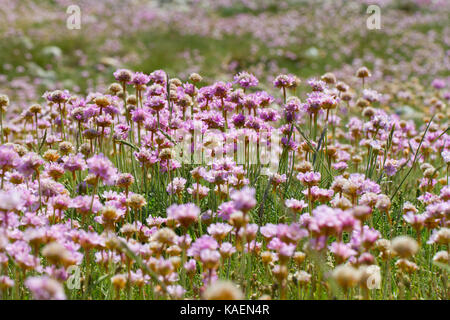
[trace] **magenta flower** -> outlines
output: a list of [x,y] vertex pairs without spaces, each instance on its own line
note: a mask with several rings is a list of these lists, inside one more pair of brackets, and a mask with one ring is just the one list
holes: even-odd
[[196,205],[192,203],[182,204],[180,205],[174,204],[167,208],[167,217],[175,220],[179,222],[183,227],[187,228],[193,223],[198,220],[200,213],[200,209]]
[[181,195],[181,194],[184,190],[185,189],[186,179],[178,177],[175,177],[172,182],[169,183],[166,189],[167,192],[172,195],[176,194]]
[[315,79],[313,78],[308,80],[308,84],[312,89],[314,91],[324,91],[327,87],[326,83],[324,81]]
[[298,213],[308,206],[303,200],[291,199],[286,199],[285,202],[286,207]]
[[305,185],[305,186],[310,187],[320,184],[321,176],[320,172],[314,172],[310,171],[312,172],[300,173],[297,175],[297,179]]
[[0,147],[0,167],[3,172],[5,172],[12,168],[16,167],[20,162],[20,158],[19,156],[12,146],[2,145]]
[[73,172],[78,171],[82,171],[87,169],[87,166],[84,157],[81,153],[79,153],[75,155],[71,155],[63,157],[64,165],[63,164],[64,169],[69,171],[73,173]]
[[353,250],[349,244],[347,244],[340,242],[333,242],[329,247],[330,252],[332,252],[336,258],[338,264],[340,264],[344,262],[351,257],[355,255],[356,255],[357,251]]
[[22,159],[21,163],[18,168],[19,172],[20,172],[25,176],[29,176],[38,171],[40,166],[44,163],[43,159],[37,154],[33,152],[28,152]]
[[220,242],[225,239],[228,234],[230,233],[233,228],[231,225],[224,223],[214,223],[216,224],[211,224],[207,229],[208,233],[212,236],[218,241]]
[[166,73],[162,70],[157,70],[153,72],[152,72],[149,76],[151,80],[152,81],[156,83],[161,85],[165,85],[166,83],[167,77]]
[[122,83],[126,83],[128,84],[132,79],[133,75],[131,71],[126,69],[119,69],[113,73],[115,79],[120,82]]
[[97,177],[101,179],[104,183],[109,185],[113,185],[115,181],[117,173],[117,169],[113,165],[111,161],[102,154],[98,154],[100,155],[95,155],[87,160],[87,165],[90,173],[94,174]]
[[244,213],[249,211],[256,206],[255,192],[255,188],[245,187],[243,189],[239,190],[233,190],[231,193],[230,197],[233,202],[234,207],[236,210],[243,211]]
[[136,72],[133,76],[131,81],[131,85],[132,84],[136,86],[141,86],[147,84],[150,80],[150,76],[147,75],[141,72]]
[[203,235],[202,237],[196,239],[196,241],[192,243],[191,247],[188,249],[187,254],[188,256],[192,256],[197,259],[200,259],[200,255],[203,250],[215,250],[218,248],[218,244],[216,240],[212,237],[207,235]]
[[[102,207],[103,207],[99,200],[98,201],[98,196],[95,197],[93,203],[92,201],[92,197],[90,196],[77,196],[77,197],[73,199],[70,207],[75,209],[83,215],[88,214],[92,212],[95,213],[99,212]],[[92,203],[92,211],[91,208],[91,201]]]
[[240,84],[239,85],[243,88],[245,88],[254,87],[258,85],[258,79],[253,75],[249,73],[244,71],[234,76],[234,83]]
[[63,286],[57,281],[48,277],[44,276],[42,277],[31,277],[25,280],[25,284],[31,292],[36,300],[65,300],[66,297]]
[[441,89],[445,88],[446,84],[445,80],[443,79],[442,79],[437,78],[433,80],[431,84],[433,88],[438,89],[438,90]]

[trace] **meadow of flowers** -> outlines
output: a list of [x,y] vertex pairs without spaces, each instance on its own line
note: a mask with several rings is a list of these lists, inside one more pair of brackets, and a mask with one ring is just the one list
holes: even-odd
[[386,9],[381,30],[372,31],[365,28],[367,1],[194,1],[181,4],[151,5],[144,1],[78,2],[85,15],[81,31],[57,29],[65,15],[64,8],[72,1],[6,1],[1,8],[9,12],[7,20],[0,20],[2,65],[0,69],[0,299],[352,299],[449,299],[450,210],[449,51],[448,4],[444,1],[373,1]]

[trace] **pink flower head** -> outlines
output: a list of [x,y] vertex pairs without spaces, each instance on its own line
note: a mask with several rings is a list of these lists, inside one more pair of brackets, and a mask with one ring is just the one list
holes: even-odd
[[221,241],[225,239],[228,234],[230,233],[233,228],[232,226],[226,223],[216,223],[209,226],[208,226],[207,230],[210,235],[214,237],[217,241]]
[[87,164],[89,172],[93,174],[99,178],[106,184],[110,185],[114,184],[117,174],[117,170],[114,166],[111,161],[102,154],[97,154],[99,155],[95,155],[87,160]]
[[132,79],[133,75],[131,71],[126,69],[119,69],[113,73],[115,79],[120,82],[123,83],[129,83]]
[[208,235],[204,235],[201,237],[196,239],[188,250],[187,253],[188,256],[192,256],[197,259],[201,258],[200,257],[200,253],[204,250],[215,250],[218,248],[218,244],[216,240],[212,237]]
[[237,251],[235,247],[229,242],[226,242],[222,243],[219,249],[220,253],[223,257],[229,257],[234,253]]
[[181,194],[184,190],[186,182],[186,179],[177,177],[173,179],[173,181],[169,183],[166,190],[168,193],[172,195],[175,194],[181,195]]
[[63,286],[57,281],[48,277],[45,276],[41,277],[31,277],[26,280],[25,284],[31,292],[33,296],[36,300],[65,300],[66,297]]
[[348,259],[352,256],[356,255],[356,251],[352,249],[350,245],[340,242],[333,242],[329,247],[330,250],[335,256],[338,264],[342,263]]
[[414,229],[418,230],[422,229],[425,223],[425,221],[427,217],[425,214],[414,214],[414,213],[410,211],[403,215],[404,220],[408,223],[411,224]]
[[264,238],[269,239],[270,239],[276,236],[277,234],[277,225],[269,223],[259,229]]
[[385,164],[384,170],[385,170],[386,175],[390,177],[390,176],[394,176],[397,171],[398,165],[398,161],[393,159],[388,159]]
[[235,75],[234,79],[234,83],[240,84],[239,85],[243,88],[245,88],[254,87],[258,85],[258,79],[253,75],[245,71]]
[[87,167],[84,157],[81,153],[77,153],[79,154],[66,156],[63,159],[64,163],[63,167],[65,168],[63,169],[70,171],[70,172],[81,171],[85,170]]
[[285,202],[286,207],[298,213],[308,206],[303,200],[291,199],[286,199]]
[[0,147],[0,167],[4,172],[8,170],[17,166],[20,162],[20,158],[19,156],[12,146],[2,145]]
[[255,192],[255,188],[245,187],[243,189],[239,190],[234,190],[232,191],[230,196],[233,202],[235,209],[244,212],[244,213],[249,211],[256,206]]
[[320,172],[314,172],[310,171],[310,172],[303,173],[299,173],[297,176],[297,179],[305,185],[305,186],[310,187],[320,184],[321,176]]
[[177,221],[186,228],[188,227],[197,220],[200,214],[200,210],[195,204],[191,203],[183,204],[180,205],[174,204],[167,208],[167,217]]
[[187,273],[195,273],[196,269],[196,261],[193,259],[191,259],[185,263],[184,266],[185,269]]
[[141,72],[136,72],[133,76],[131,82],[133,85],[137,86],[141,86],[146,84],[150,81],[150,77],[147,75]]
[[29,176],[38,171],[40,166],[44,163],[43,159],[37,154],[33,152],[28,152],[22,159],[21,163],[18,168],[19,172],[20,172],[25,176]]
[[325,82],[321,80],[318,80],[313,78],[308,80],[308,85],[310,85],[313,91],[324,91],[326,88],[327,87]]
[[217,250],[205,249],[200,252],[200,260],[203,264],[205,268],[210,269],[215,269],[218,267],[220,259],[220,254]]

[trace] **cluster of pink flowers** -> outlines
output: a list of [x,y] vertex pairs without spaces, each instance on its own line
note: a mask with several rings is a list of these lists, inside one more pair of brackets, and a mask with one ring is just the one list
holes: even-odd
[[[4,143],[0,147],[0,288],[5,296],[15,293],[40,299],[66,299],[71,266],[84,269],[84,282],[77,293],[80,298],[90,294],[90,284],[104,274],[110,274],[111,298],[140,294],[174,299],[208,297],[210,288],[225,278],[244,284],[250,280],[245,277],[260,268],[268,278],[244,287],[247,297],[263,295],[265,281],[278,283],[279,292],[271,291],[272,297],[286,298],[291,286],[307,286],[311,279],[324,276],[315,258],[325,259],[334,271],[330,277],[346,290],[358,284],[367,290],[367,274],[383,263],[393,261],[400,278],[420,268],[412,258],[421,247],[434,252],[423,259],[448,262],[450,200],[448,181],[450,142],[447,119],[435,100],[433,106],[442,113],[418,126],[384,110],[379,104],[379,93],[369,89],[352,88],[329,73],[308,81],[309,91],[304,103],[294,94],[301,81],[294,75],[279,75],[275,80],[273,94],[260,90],[258,78],[247,72],[236,74],[234,83],[218,82],[203,87],[201,75],[192,74],[186,82],[168,76],[162,69],[148,74],[121,69],[114,72],[115,81],[104,93],[96,92],[82,97],[60,90],[45,93],[42,105],[33,104],[24,114],[15,115],[11,122],[21,124],[24,130],[3,130]],[[272,147],[277,158],[266,163],[249,161],[254,156],[261,157],[263,143]],[[262,130],[282,137],[280,144],[263,140]],[[244,136],[242,159],[237,155],[237,138]],[[355,73],[362,80],[371,76],[366,67]],[[199,149],[200,159],[181,161],[183,157],[197,156],[192,149]],[[24,286],[13,275],[23,273]],[[394,238],[402,234],[409,234],[416,238]],[[347,104],[352,98],[358,100],[352,108]],[[198,131],[204,139],[194,144]],[[271,162],[276,162],[276,171],[271,171]],[[408,195],[410,202],[398,203]],[[2,108],[10,105],[1,98]]]

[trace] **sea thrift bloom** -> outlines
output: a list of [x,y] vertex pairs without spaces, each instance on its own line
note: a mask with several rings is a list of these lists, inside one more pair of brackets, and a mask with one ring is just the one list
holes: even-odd
[[300,83],[300,79],[293,75],[287,75],[281,74],[283,75],[278,75],[273,82],[273,85],[277,88],[296,88]]
[[352,213],[355,218],[361,221],[365,221],[368,217],[369,218],[372,213],[372,208],[366,205],[360,205],[353,208]]
[[316,186],[312,186],[309,190],[304,190],[302,193],[306,196],[312,196],[310,197],[314,200],[312,201],[317,201],[323,203],[327,202],[331,200],[333,195],[334,195],[334,191],[333,190],[323,189]]
[[167,217],[175,220],[179,222],[183,227],[188,228],[192,223],[196,222],[200,214],[200,210],[195,204],[189,203],[188,204],[176,205],[178,204],[171,205],[167,210]]
[[152,81],[156,83],[161,85],[165,85],[167,77],[166,73],[162,70],[156,70],[149,75],[151,80]]
[[201,199],[205,198],[208,194],[210,190],[208,187],[195,183],[191,185],[193,186],[187,189],[187,192],[192,195],[194,199],[197,199],[197,196],[200,200]]
[[292,210],[297,213],[299,213],[305,208],[308,206],[303,200],[291,199],[286,199],[285,202],[286,207]]
[[63,158],[64,164],[63,166],[65,170],[67,170],[73,173],[76,171],[82,171],[88,168],[87,167],[84,157],[81,153],[79,153],[75,155],[69,155]]
[[153,96],[149,98],[148,98],[144,104],[146,107],[150,108],[155,111],[159,113],[165,107],[167,103],[165,99],[165,98],[158,96]]
[[3,174],[7,171],[15,167],[19,164],[20,160],[19,156],[12,146],[2,145],[0,147],[0,167],[2,171]]
[[313,91],[319,91],[321,92],[325,90],[326,88],[326,82],[325,82],[321,80],[314,79],[310,79],[309,81],[308,79],[308,85],[310,85]]
[[290,80],[288,76],[286,75],[278,75],[273,82],[273,85],[277,88],[285,88],[289,86],[290,84]]
[[196,269],[196,261],[193,259],[191,259],[185,263],[184,266],[185,269],[188,274],[191,275],[195,273]]
[[196,241],[192,243],[191,247],[189,248],[187,252],[188,256],[192,256],[197,259],[201,258],[200,257],[200,253],[204,250],[215,250],[218,248],[218,244],[216,240],[212,237],[207,235],[203,235],[203,236],[199,238],[198,237]]
[[410,261],[406,259],[399,259],[395,264],[396,267],[402,272],[404,272],[410,274],[418,270],[418,266],[413,262]]
[[371,102],[378,102],[380,99],[381,98],[379,93],[377,91],[369,89],[364,89],[363,92],[363,98],[368,101]]
[[119,174],[117,177],[116,185],[119,187],[124,188],[129,188],[134,182],[134,176],[129,173],[121,173],[123,174]]
[[[78,196],[72,200],[71,208],[75,208],[78,212],[84,215],[91,213],[91,212],[96,213],[102,208],[102,205],[98,199],[98,196],[94,197],[94,201],[92,203],[92,197],[90,196]],[[91,202],[92,204],[92,211],[91,208]]]
[[391,245],[392,250],[398,255],[402,258],[408,258],[416,254],[416,253],[419,249],[417,242],[413,239],[407,236],[400,236],[393,239]]
[[126,200],[126,204],[133,209],[138,210],[139,210],[144,207],[147,203],[147,202],[145,199],[145,197],[139,194],[131,194]]
[[111,277],[111,282],[114,288],[118,291],[124,288],[127,282],[127,278],[126,275],[122,274],[118,274]]
[[34,298],[37,300],[65,300],[66,297],[63,286],[55,280],[47,277],[29,277],[25,282],[25,284],[29,289],[32,293]]
[[220,259],[220,254],[218,251],[214,250],[205,249],[200,252],[200,260],[205,268],[208,269],[217,269],[219,265]]
[[87,165],[90,173],[94,174],[98,178],[99,178],[106,184],[110,185],[114,184],[116,177],[117,173],[117,169],[115,168],[110,160],[101,154],[95,155],[87,160]]
[[444,228],[442,228],[438,230],[434,230],[431,236],[427,242],[429,244],[437,243],[440,244],[448,245],[450,242],[450,228],[442,227]]
[[386,173],[387,176],[393,176],[396,174],[398,166],[398,160],[388,159],[385,164],[384,169]]
[[238,210],[236,209],[235,208],[234,203],[231,201],[227,201],[229,202],[223,202],[223,203],[219,205],[218,212],[218,217],[219,217],[225,220],[229,220],[230,216]]
[[232,256],[237,250],[236,249],[232,244],[228,242],[223,242],[225,243],[222,243],[219,249],[220,255],[221,253],[222,258],[228,258]]
[[364,248],[368,249],[372,248],[375,243],[381,236],[380,232],[366,225],[365,224],[362,228],[358,228],[353,231],[352,235],[351,242],[354,248],[358,248],[361,244]]
[[9,288],[13,287],[15,282],[7,276],[0,276],[0,288],[1,290],[5,290]]
[[230,197],[233,202],[234,208],[241,211],[245,213],[251,210],[252,208],[256,206],[255,191],[255,189],[247,187],[242,188],[244,189],[238,190],[233,190],[231,193]]
[[371,77],[371,74],[367,67],[366,67],[362,66],[364,67],[359,68],[356,73],[356,75],[358,78],[362,78]]
[[304,173],[300,173],[297,175],[297,179],[302,182],[305,186],[310,187],[315,186],[319,184],[321,178],[321,174],[318,172],[308,172]]
[[132,80],[133,76],[132,72],[130,70],[124,69],[118,69],[118,70],[114,72],[114,75],[115,79],[121,83],[128,83]]
[[144,122],[147,118],[148,116],[147,112],[143,109],[136,109],[131,112],[131,117],[132,121],[137,123],[140,124]]
[[329,246],[330,252],[332,252],[336,258],[337,265],[342,263],[352,256],[356,255],[357,252],[351,248],[350,244],[345,244],[341,242],[334,242]]
[[7,190],[9,191],[0,190],[0,210],[5,211],[12,211],[18,209],[19,209],[23,202],[22,200],[19,192],[14,190]]
[[9,98],[8,96],[4,94],[0,94],[0,108],[1,108],[0,112],[2,111],[6,111],[6,109],[9,105],[10,101],[9,102]]
[[234,83],[240,84],[239,85],[243,88],[245,88],[254,87],[258,85],[258,79],[253,75],[245,71],[235,75],[234,79]]
[[212,236],[219,242],[223,241],[233,228],[231,225],[224,223],[218,223],[214,224],[211,224],[207,229],[208,233]]
[[57,180],[63,176],[65,171],[64,170],[63,166],[56,163],[46,163],[44,167],[47,174],[54,179]]
[[231,87],[231,83],[226,83],[219,81],[214,84],[212,88],[212,91],[215,96],[219,98],[223,98],[227,96]]
[[450,165],[450,150],[443,150],[441,154],[444,161],[447,165]]
[[56,90],[54,91],[49,93],[44,97],[48,100],[55,103],[63,103],[67,101],[70,97],[70,95],[68,91],[66,90],[62,91],[60,90]]
[[[136,87],[140,87],[146,84],[150,81],[150,77],[147,75],[141,72],[136,72],[132,77],[131,84],[135,85]],[[118,76],[120,76],[119,73]],[[120,79],[115,79],[118,80]]]
[[175,194],[181,195],[181,194],[184,190],[186,182],[186,179],[177,177],[173,179],[173,181],[169,183],[166,190],[168,193],[172,195]]
[[182,299],[186,291],[182,286],[178,285],[171,285],[167,287],[167,290],[170,296],[171,295],[173,298],[178,299]]
[[437,78],[433,80],[431,84],[434,88],[439,90],[440,89],[444,88],[446,85],[445,80]]
[[436,262],[444,263],[444,264],[449,262],[449,253],[446,251],[438,251],[433,258],[433,261]]
[[376,208],[383,212],[387,212],[389,211],[391,206],[391,202],[389,197],[383,194],[382,194],[378,196],[377,201],[375,205]]
[[411,224],[412,227],[417,230],[421,230],[423,227],[425,223],[427,216],[423,214],[419,215],[413,213],[413,212],[410,211],[403,215],[404,220],[408,223]]
[[18,168],[19,171],[25,176],[29,176],[38,171],[39,168],[44,162],[41,157],[37,154],[33,152],[28,152],[22,159],[21,163]]

